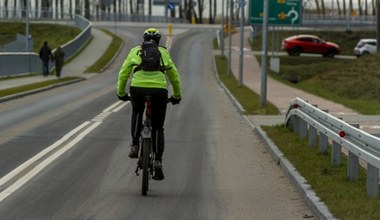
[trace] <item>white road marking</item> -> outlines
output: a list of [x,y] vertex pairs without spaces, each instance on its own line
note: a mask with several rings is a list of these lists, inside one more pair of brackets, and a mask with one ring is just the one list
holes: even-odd
[[[19,175],[35,163],[40,160],[54,150],[59,147],[61,148],[55,152],[48,157],[44,159],[38,164],[26,173],[20,177],[13,183],[5,189],[0,192],[0,202],[2,201],[26,183],[56,159],[67,151],[72,148],[103,122],[103,120],[113,113],[117,112],[128,104],[130,102],[119,102],[119,101],[105,109],[99,114],[89,121],[84,122],[80,125],[65,135],[60,139],[50,146],[46,148],[36,155],[28,160],[6,175],[0,179],[0,191],[4,186],[5,184]],[[72,140],[68,142],[71,138]]]
[[170,50],[172,45],[172,37],[167,37],[166,46],[167,49]]

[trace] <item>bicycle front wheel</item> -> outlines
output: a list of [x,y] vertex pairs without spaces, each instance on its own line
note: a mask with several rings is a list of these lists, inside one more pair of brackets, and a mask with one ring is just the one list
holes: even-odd
[[142,191],[142,195],[147,195],[147,192],[149,188],[149,157],[151,149],[152,140],[149,138],[143,138],[142,143],[142,149],[143,153],[142,158],[143,166]]

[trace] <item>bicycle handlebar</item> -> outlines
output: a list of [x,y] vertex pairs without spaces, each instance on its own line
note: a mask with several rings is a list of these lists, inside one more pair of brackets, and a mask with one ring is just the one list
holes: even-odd
[[[120,96],[119,98],[120,100],[125,101],[131,101],[131,97],[128,95],[125,96],[121,98]],[[172,103],[172,105],[176,105],[174,104],[173,103],[173,98],[171,97],[167,99],[166,103],[169,104],[167,103]]]

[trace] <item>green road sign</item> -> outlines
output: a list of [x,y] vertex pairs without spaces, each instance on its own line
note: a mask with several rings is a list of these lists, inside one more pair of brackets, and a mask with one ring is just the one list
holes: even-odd
[[[269,7],[268,20],[268,24],[275,25],[281,25],[286,26],[299,25],[301,24],[302,12],[301,8],[302,4],[302,0],[268,0]],[[250,20],[251,24],[263,24],[263,5],[265,0],[250,0]]]

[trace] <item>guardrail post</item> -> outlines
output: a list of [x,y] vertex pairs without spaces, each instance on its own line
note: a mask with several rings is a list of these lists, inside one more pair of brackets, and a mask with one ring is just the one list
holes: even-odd
[[316,146],[317,130],[317,129],[310,125],[309,126],[308,143],[310,147],[314,147]]
[[301,121],[300,117],[296,116],[294,118],[294,130],[299,136],[300,134],[299,130],[300,132],[300,119]]
[[372,165],[368,163],[367,164],[367,195],[370,197],[377,197],[378,193],[379,179],[379,169]]
[[341,161],[341,156],[342,146],[338,143],[335,141],[333,141],[332,145],[331,162],[333,166],[337,166],[340,165]]
[[322,153],[326,153],[328,149],[328,139],[327,135],[322,132],[320,132],[319,137],[319,152]]
[[354,154],[350,152],[348,152],[348,176],[350,180],[358,180],[359,168],[359,157]]
[[299,135],[301,139],[305,139],[307,136],[307,131],[308,131],[307,127],[308,125],[306,121],[300,118],[299,121]]
[[[358,180],[359,172],[359,157],[356,155],[350,152],[348,152],[348,176],[350,180]],[[351,124],[351,126],[358,128],[360,127],[359,124]]]

